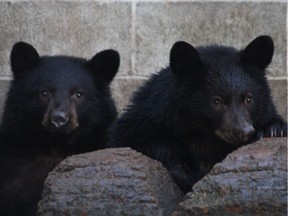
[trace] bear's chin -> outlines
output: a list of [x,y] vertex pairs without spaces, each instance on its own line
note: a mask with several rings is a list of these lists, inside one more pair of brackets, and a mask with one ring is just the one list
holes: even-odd
[[67,125],[62,127],[58,127],[58,128],[52,125],[43,125],[45,130],[50,133],[60,135],[69,135],[77,130],[78,126],[77,124],[77,126],[71,125]]
[[235,146],[239,146],[244,145],[246,144],[248,140],[243,140],[232,134],[226,133],[219,130],[217,130],[214,132],[216,136],[227,143]]

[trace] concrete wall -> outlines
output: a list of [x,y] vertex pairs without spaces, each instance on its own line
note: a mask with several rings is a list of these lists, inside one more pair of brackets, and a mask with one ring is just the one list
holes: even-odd
[[176,40],[184,40],[196,46],[214,43],[234,46],[238,48],[244,47],[258,35],[267,34],[273,37],[275,44],[275,56],[267,74],[277,108],[283,117],[287,117],[287,1],[227,1],[188,0],[184,1],[178,0],[171,1],[167,0],[138,1],[128,0],[111,1],[97,0],[83,1],[78,0],[52,1],[6,1],[0,0],[0,108],[3,102],[11,77],[9,65],[9,57],[11,49],[14,43],[21,40],[32,44],[41,55],[72,55],[81,57],[90,58],[96,53],[104,49],[111,48],[118,50],[121,55],[121,63],[120,70],[112,85],[113,89],[113,94],[121,111],[125,107],[132,92],[151,74],[168,65],[170,48]]

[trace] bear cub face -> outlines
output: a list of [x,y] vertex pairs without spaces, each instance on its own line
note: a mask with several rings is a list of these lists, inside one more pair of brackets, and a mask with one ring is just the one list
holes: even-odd
[[[106,50],[98,53],[91,59],[87,61],[81,58],[62,56],[42,56],[41,58],[35,48],[28,44],[23,42],[18,42],[13,46],[10,59],[14,80],[12,81],[5,106],[1,131],[4,137],[11,136],[18,137],[21,142],[38,141],[57,142],[57,137],[59,138],[59,142],[75,144],[81,140],[89,145],[93,142],[103,144],[108,126],[113,122],[116,117],[116,109],[110,94],[109,85],[118,70],[120,59],[119,54],[113,50]],[[47,139],[43,138],[47,135]]]
[[[193,129],[201,134],[201,130],[208,134],[213,134],[227,143],[234,145],[240,145],[249,142],[255,133],[255,127],[265,124],[265,120],[268,122],[270,119],[262,119],[262,115],[268,112],[275,113],[272,103],[266,103],[270,96],[270,91],[265,78],[265,69],[270,63],[272,59],[274,48],[272,39],[267,36],[260,36],[251,42],[244,50],[237,52],[234,48],[221,46],[198,47],[197,50],[189,44],[184,42],[179,42],[175,43],[171,50],[170,61],[170,65],[181,88],[178,92],[180,114]],[[283,136],[284,130],[274,130],[274,136]],[[268,114],[267,118],[272,118]]]

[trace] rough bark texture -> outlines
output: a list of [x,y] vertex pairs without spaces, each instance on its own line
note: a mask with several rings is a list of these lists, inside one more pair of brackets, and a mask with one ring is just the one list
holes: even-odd
[[230,154],[223,162],[216,164],[209,174],[193,186],[193,191],[187,194],[183,202],[180,203],[178,211],[173,214],[174,216],[199,215],[259,215],[287,215],[287,138],[276,138],[274,139],[264,139],[253,144],[245,146]]
[[43,198],[38,205],[38,215],[52,216],[71,215],[83,216],[92,215],[132,215],[151,215],[155,216],[162,215],[170,215],[176,208],[179,202],[183,199],[183,195],[175,184],[166,170],[160,163],[149,158],[128,148],[120,148],[118,149],[107,149],[85,154],[70,157],[60,163],[49,175],[45,182],[43,193]]

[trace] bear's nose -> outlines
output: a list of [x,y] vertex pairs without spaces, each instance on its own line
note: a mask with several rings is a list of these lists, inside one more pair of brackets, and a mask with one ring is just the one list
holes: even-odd
[[67,123],[69,119],[66,113],[65,112],[57,111],[58,112],[53,112],[50,117],[50,120],[51,124],[57,128],[59,128],[67,124]]
[[243,133],[240,133],[241,139],[246,142],[247,141],[252,137],[255,131],[254,127],[252,125],[248,125],[243,127],[241,132]]

